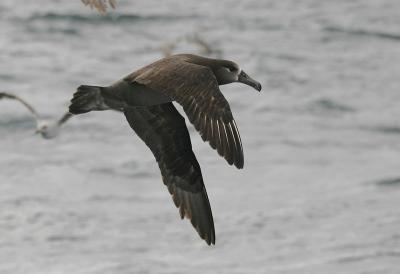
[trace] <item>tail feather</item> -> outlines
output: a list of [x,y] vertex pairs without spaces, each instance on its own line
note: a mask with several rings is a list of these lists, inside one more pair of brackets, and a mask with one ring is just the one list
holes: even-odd
[[105,104],[104,98],[102,94],[102,87],[96,86],[81,85],[74,94],[71,100],[71,104],[69,107],[69,112],[73,114],[80,114],[89,112],[93,110],[105,110],[110,108]]

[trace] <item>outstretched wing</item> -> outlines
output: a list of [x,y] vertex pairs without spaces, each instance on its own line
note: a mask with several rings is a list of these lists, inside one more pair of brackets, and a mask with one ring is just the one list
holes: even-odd
[[31,105],[21,98],[13,94],[8,93],[4,92],[0,92],[0,99],[2,99],[4,98],[18,101],[22,104],[29,110],[33,117],[37,120],[38,118],[39,117],[37,112]]
[[190,121],[200,133],[204,141],[209,141],[212,148],[217,149],[218,153],[225,158],[230,165],[234,164],[238,168],[243,168],[244,161],[243,156],[243,150],[240,136],[230,108],[229,104],[220,91],[218,83],[213,72],[207,67],[194,64],[175,58],[166,58],[134,73],[126,77],[124,81],[135,82],[144,85],[149,88],[162,93],[177,101],[182,106]]
[[68,112],[66,112],[57,122],[58,125],[60,126],[69,120],[73,115],[72,113]]
[[124,110],[125,115],[131,127],[152,151],[158,163],[162,176],[163,181],[172,196],[174,203],[179,209],[181,218],[188,218],[200,236],[209,244],[215,244],[215,233],[212,213],[203,180],[200,167],[192,150],[190,138],[184,119],[175,108],[172,103],[163,104],[147,107],[142,107],[128,108]]

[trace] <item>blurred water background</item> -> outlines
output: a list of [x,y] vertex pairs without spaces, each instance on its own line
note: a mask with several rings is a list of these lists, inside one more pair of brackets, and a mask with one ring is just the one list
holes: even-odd
[[[198,236],[188,221],[180,221],[151,152],[132,131],[122,115],[111,111],[92,113],[73,118],[63,129],[59,138],[49,141],[33,135],[34,124],[25,109],[14,101],[0,101],[0,274],[64,273],[85,274],[122,273],[333,273],[393,273],[400,274],[400,82],[400,2],[392,0],[325,1],[315,0],[246,0],[194,1],[120,0],[117,9],[104,17],[85,7],[77,0],[43,0],[27,1],[1,0],[0,5],[0,89],[16,93],[32,103],[45,117],[57,118],[65,111],[72,94],[80,84],[107,85],[136,69],[162,56],[160,46],[181,36],[198,33],[220,52],[221,57],[233,60],[264,86],[261,94],[239,83],[221,87],[232,108],[244,143],[245,169],[239,171],[231,167],[210,148],[189,125],[195,154],[201,166],[214,215],[217,236],[216,247],[208,247]],[[176,52],[196,52],[194,45],[184,44],[175,48]]]

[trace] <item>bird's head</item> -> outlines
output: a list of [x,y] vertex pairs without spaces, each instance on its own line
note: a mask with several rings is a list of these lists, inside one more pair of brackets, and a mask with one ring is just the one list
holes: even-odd
[[231,83],[236,82],[240,82],[250,86],[259,91],[262,89],[261,84],[257,81],[253,79],[248,75],[235,63],[231,61],[225,60],[221,60],[217,66],[213,70],[219,84],[222,85]]

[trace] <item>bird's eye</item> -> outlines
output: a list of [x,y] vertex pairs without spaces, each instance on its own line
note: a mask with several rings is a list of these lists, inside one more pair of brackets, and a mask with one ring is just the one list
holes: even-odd
[[228,67],[228,69],[230,72],[234,72],[235,70],[235,68],[233,67]]

